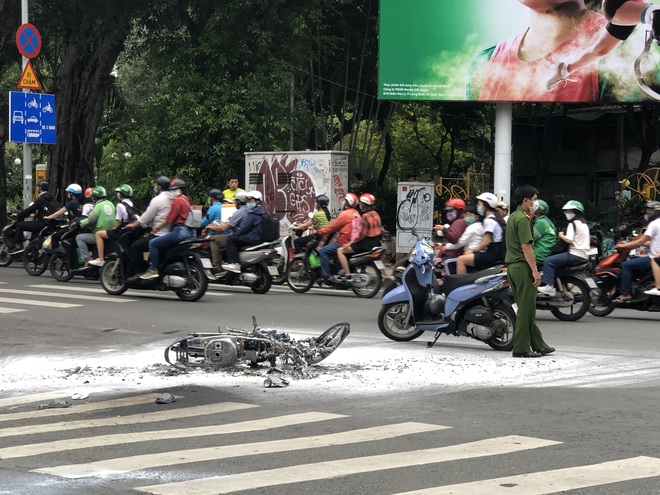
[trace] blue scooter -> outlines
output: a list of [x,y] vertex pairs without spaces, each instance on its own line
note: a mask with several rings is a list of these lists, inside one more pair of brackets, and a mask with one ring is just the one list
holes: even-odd
[[410,264],[403,274],[402,284],[388,292],[381,300],[382,307],[378,316],[378,328],[388,338],[397,341],[407,341],[414,340],[427,330],[435,332],[435,339],[427,344],[431,348],[442,334],[471,337],[486,343],[495,350],[508,351],[512,350],[517,307],[515,306],[506,275],[499,266],[471,274],[446,276],[442,285],[438,285],[434,272],[434,253],[427,237],[418,240],[410,256]]

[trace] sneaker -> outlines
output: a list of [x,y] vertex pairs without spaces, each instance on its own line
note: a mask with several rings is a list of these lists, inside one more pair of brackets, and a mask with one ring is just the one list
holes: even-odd
[[15,249],[8,252],[9,255],[16,255],[20,254],[24,252],[24,249],[22,248],[18,249]]
[[241,273],[241,268],[239,263],[223,263],[222,266],[223,269],[234,273]]
[[545,295],[549,297],[555,297],[556,295],[556,291],[554,287],[547,285],[543,286],[542,286],[537,289],[539,293]]
[[654,288],[644,291],[645,294],[653,296],[660,296],[660,288],[654,287],[656,288]]
[[566,64],[562,62],[556,67],[556,71],[554,75],[547,81],[546,86],[547,91],[552,91],[557,85],[563,81],[567,80],[568,76],[568,73],[566,69]]
[[105,264],[104,260],[101,260],[98,258],[92,260],[91,261],[90,259],[89,264],[94,266],[101,267]]
[[219,267],[213,267],[211,270],[212,273],[215,274],[219,274],[225,272],[225,271],[223,268]]
[[138,273],[127,278],[126,280],[129,282],[135,282],[140,280],[141,275],[145,274],[143,273]]
[[147,271],[142,274],[139,278],[142,280],[147,280],[156,278],[160,277],[158,271],[150,269],[147,270]]
[[349,273],[349,275],[337,275],[335,278],[337,282],[348,283],[352,282],[352,277]]

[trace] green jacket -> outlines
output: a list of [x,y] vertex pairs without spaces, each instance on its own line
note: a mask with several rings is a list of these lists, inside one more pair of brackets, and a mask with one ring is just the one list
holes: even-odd
[[551,249],[555,244],[557,239],[556,228],[552,221],[546,215],[541,215],[535,219],[533,226],[534,244],[534,251],[537,263],[542,263],[550,254]]
[[112,229],[116,224],[116,212],[115,205],[107,199],[103,199],[96,202],[88,217],[80,222],[80,225],[84,227],[89,224],[94,225],[93,233]]

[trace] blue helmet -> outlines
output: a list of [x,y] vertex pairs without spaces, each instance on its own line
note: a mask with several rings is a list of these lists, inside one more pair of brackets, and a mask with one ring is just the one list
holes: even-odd
[[75,195],[83,194],[82,193],[82,188],[79,184],[73,183],[69,185],[68,185],[65,191]]

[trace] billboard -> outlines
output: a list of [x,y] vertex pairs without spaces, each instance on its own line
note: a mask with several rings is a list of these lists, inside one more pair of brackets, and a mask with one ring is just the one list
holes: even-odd
[[380,0],[379,29],[379,99],[403,100],[546,102],[629,102],[660,100],[660,48],[652,36],[651,25],[658,0],[648,3],[642,0],[471,0],[451,1],[429,0]]

